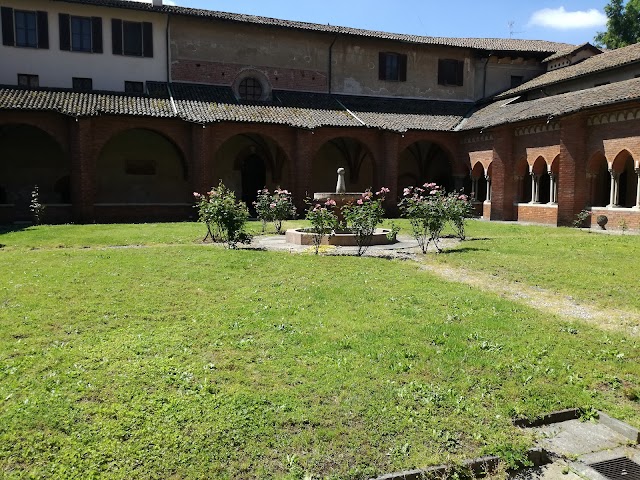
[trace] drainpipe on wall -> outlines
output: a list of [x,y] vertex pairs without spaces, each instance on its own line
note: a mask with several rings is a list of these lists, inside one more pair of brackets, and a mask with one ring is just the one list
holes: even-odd
[[336,34],[330,46],[329,51],[329,55],[328,76],[328,93],[331,94],[332,92],[332,50],[334,45],[337,40],[338,36],[338,34]]
[[482,99],[486,98],[486,93],[487,73],[487,67],[491,57],[493,54],[493,52],[490,52],[484,64],[483,79],[483,94]]
[[[171,107],[173,112],[176,117],[178,116],[178,112],[175,103],[171,87],[171,67],[170,44],[170,23],[171,15],[169,14],[167,15],[166,38],[166,59],[167,81],[167,93],[168,91]],[[161,5],[163,0],[159,0]]]

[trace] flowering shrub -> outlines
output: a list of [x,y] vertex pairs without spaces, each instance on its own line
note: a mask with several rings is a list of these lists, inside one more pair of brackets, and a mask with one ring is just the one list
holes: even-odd
[[258,217],[262,222],[262,231],[266,231],[266,224],[271,221],[274,222],[276,233],[281,234],[282,226],[282,222],[287,219],[296,217],[296,209],[293,203],[292,195],[289,191],[277,188],[272,195],[267,188],[258,191],[258,196],[257,200],[254,204]]
[[207,227],[207,234],[203,241],[211,236],[212,240],[224,242],[230,248],[236,248],[238,243],[249,243],[251,239],[250,235],[243,230],[249,214],[245,203],[236,200],[235,193],[226,187],[221,181],[218,187],[214,187],[204,195],[194,192],[194,196],[197,203],[199,218]]
[[379,192],[373,193],[368,188],[355,203],[351,203],[343,206],[341,211],[346,221],[348,229],[355,235],[358,251],[357,253],[359,257],[366,252],[371,243],[373,235],[377,226],[381,223],[385,213],[381,203],[384,201],[384,196],[390,190],[383,186]]
[[453,192],[448,194],[445,200],[445,207],[447,219],[450,223],[460,240],[465,240],[466,236],[465,232],[466,220],[467,218],[471,217],[473,209],[472,204],[468,196],[462,193],[457,193]]
[[44,215],[45,207],[40,201],[39,188],[36,184],[31,194],[31,199],[30,203],[29,208],[32,214],[35,225],[39,225],[42,223]]
[[445,206],[445,194],[441,187],[433,183],[426,183],[420,187],[406,187],[403,192],[403,197],[398,205],[404,217],[408,218],[412,227],[413,235],[417,241],[423,253],[427,252],[428,245],[431,241],[440,253],[441,249],[438,243],[442,232],[448,219],[447,210]]
[[338,220],[334,210],[336,203],[333,199],[329,199],[324,202],[319,202],[311,203],[310,207],[307,212],[306,218],[311,224],[310,230],[312,234],[315,253],[317,255],[324,236],[333,232],[337,226]]
[[441,234],[447,222],[449,222],[461,240],[465,240],[465,223],[467,218],[471,216],[472,206],[469,198],[466,194],[452,192],[447,195],[441,187],[434,183],[426,183],[419,187],[405,187],[403,194],[403,198],[399,204],[401,211],[410,221],[414,236],[425,254],[431,241],[439,252],[441,251],[439,244]]

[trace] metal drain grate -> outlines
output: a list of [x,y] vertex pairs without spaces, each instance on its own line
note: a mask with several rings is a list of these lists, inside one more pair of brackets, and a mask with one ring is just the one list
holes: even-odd
[[591,464],[589,466],[608,479],[613,480],[640,480],[640,465],[625,457]]

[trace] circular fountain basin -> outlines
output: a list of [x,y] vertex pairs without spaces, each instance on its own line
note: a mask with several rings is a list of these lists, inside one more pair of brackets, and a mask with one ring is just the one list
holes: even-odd
[[[325,235],[322,239],[321,245],[342,246],[357,246],[356,237],[353,233],[347,232],[337,232],[333,235]],[[287,243],[298,245],[313,245],[313,235],[309,230],[302,228],[297,229],[290,229],[286,231],[285,238]],[[376,229],[372,237],[371,245],[386,245],[396,243],[397,239],[388,239],[387,234],[391,231],[388,229]]]

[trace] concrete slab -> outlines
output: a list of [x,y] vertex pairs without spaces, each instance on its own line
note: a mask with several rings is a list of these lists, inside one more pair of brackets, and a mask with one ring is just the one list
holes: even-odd
[[570,421],[534,428],[539,439],[538,444],[547,451],[563,457],[575,457],[605,450],[609,450],[629,444],[628,438],[601,423],[583,422],[579,420],[570,420]]

